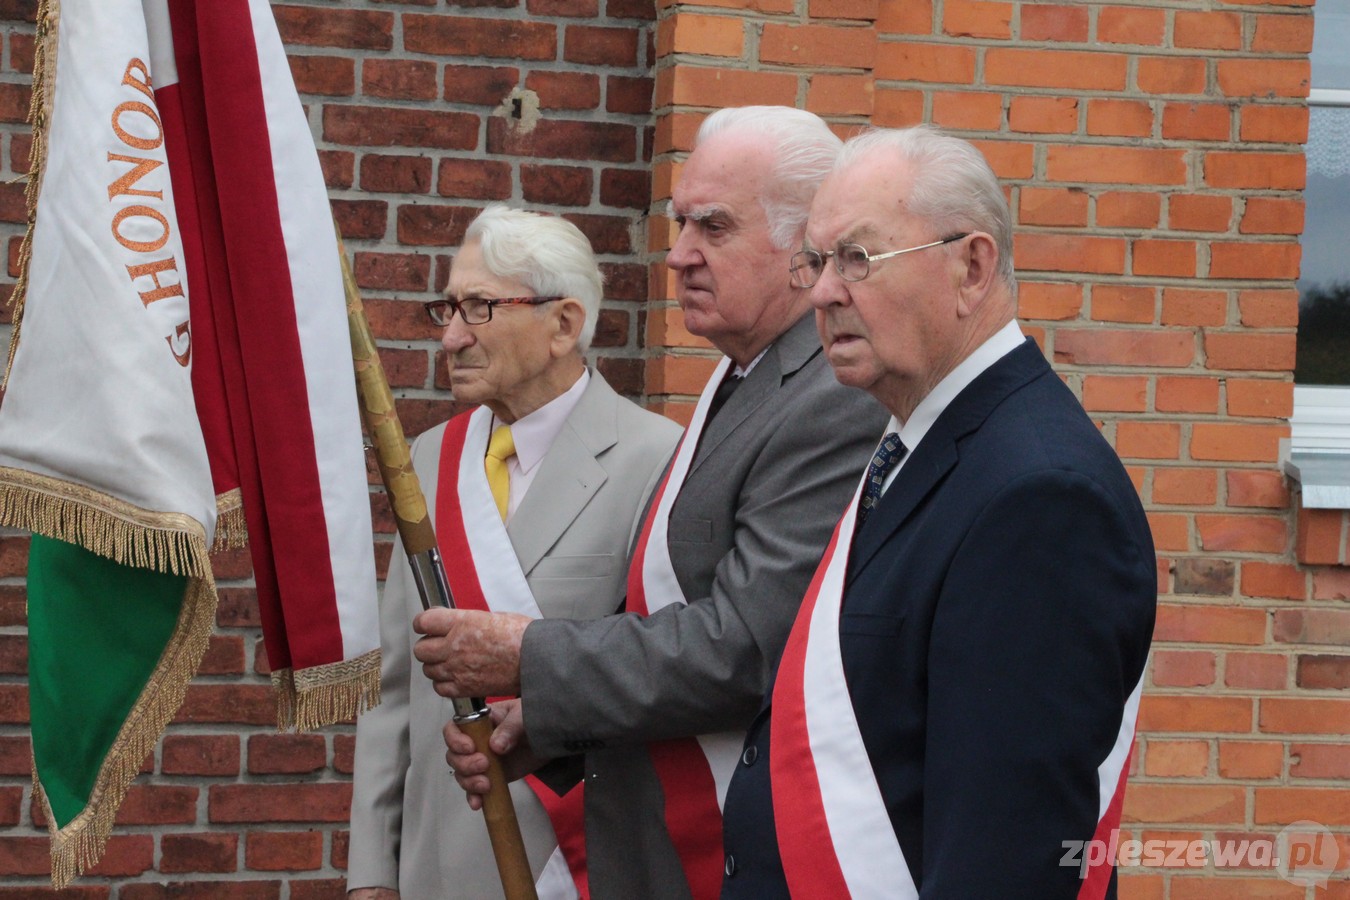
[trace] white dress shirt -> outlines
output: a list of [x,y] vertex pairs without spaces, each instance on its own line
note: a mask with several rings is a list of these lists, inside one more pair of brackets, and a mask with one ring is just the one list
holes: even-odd
[[902,442],[908,450],[907,455],[888,474],[883,484],[882,493],[889,489],[898,472],[912,455],[919,443],[949,404],[977,377],[1006,355],[1022,345],[1025,339],[1018,323],[1014,319],[989,338],[947,375],[917,406],[906,422],[902,423],[893,415],[885,432],[898,431]]
[[[512,423],[510,428],[515,447],[515,454],[508,458],[509,492],[506,522],[509,523],[538,471],[539,465],[583,394],[590,378],[589,370],[584,370],[572,387],[538,409]],[[503,423],[494,416],[493,430]]]

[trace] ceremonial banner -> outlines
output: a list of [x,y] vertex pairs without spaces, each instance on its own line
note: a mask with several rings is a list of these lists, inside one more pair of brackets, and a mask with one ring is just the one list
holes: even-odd
[[279,725],[311,728],[349,717],[378,702],[379,655],[370,513],[337,244],[318,159],[267,0],[44,0],[39,10],[34,82],[30,231],[23,244],[6,394],[0,410],[0,523],[33,531],[28,573],[30,697],[35,785],[51,826],[53,883],[59,887],[98,861],[129,783],[179,706],[208,642],[217,601],[207,550],[249,537],[267,653],[278,695]]

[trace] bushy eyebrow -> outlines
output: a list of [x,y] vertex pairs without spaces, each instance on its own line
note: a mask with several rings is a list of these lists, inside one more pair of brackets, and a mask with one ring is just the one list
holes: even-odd
[[841,237],[840,244],[846,244],[850,243],[859,244],[864,244],[878,237],[879,233],[877,229],[870,225],[862,225],[854,228]]
[[673,220],[683,217],[686,221],[703,222],[718,214],[722,214],[730,218],[730,216],[723,207],[715,204],[706,204],[693,207],[682,213],[677,212],[673,200],[667,204],[667,216]]
[[[877,236],[877,230],[868,224],[855,227],[841,236],[834,244],[835,249],[847,244],[857,244],[865,246],[869,240]],[[806,235],[803,235],[803,249],[812,250],[818,250]]]

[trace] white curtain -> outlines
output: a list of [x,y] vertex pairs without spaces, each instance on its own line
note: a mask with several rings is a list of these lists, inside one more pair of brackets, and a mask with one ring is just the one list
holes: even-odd
[[1350,106],[1317,106],[1310,107],[1310,118],[1309,135],[1306,151],[1308,173],[1333,178],[1350,176]]

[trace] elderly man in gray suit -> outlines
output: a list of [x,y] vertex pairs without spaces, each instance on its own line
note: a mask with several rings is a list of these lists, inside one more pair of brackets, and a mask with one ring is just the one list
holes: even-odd
[[[455,598],[462,607],[506,611],[529,617],[593,618],[615,611],[624,593],[625,559],[645,505],[679,435],[679,426],[622,398],[584,360],[602,296],[602,279],[587,239],[566,220],[495,206],[484,211],[470,226],[452,269],[445,299],[426,304],[432,320],[444,328],[443,337],[455,399],[482,405],[425,433],[413,444],[413,461],[434,511],[438,538]],[[411,621],[421,604],[403,553],[396,552],[381,606],[383,703],[358,719],[348,881],[352,900],[486,898],[503,895],[483,820],[465,805],[446,768],[441,730],[454,712],[413,662]],[[560,796],[532,780],[514,783],[512,793],[541,897],[575,897],[584,879],[579,790]]]
[[[673,195],[672,209],[680,232],[668,255],[687,329],[710,340],[725,355],[699,401],[689,428],[650,507],[629,568],[626,613],[584,623],[443,610],[421,615],[414,626],[426,635],[414,651],[445,696],[520,693],[522,699],[495,710],[502,720],[491,741],[517,773],[546,758],[549,784],[567,784],[565,773],[584,778],[589,883],[595,898],[716,897],[723,871],[720,807],[745,729],[754,716],[813,570],[887,417],[865,393],[838,385],[822,352],[806,290],[791,287],[788,258],[800,247],[811,197],[836,157],[841,142],[816,115],[780,106],[720,110],[705,121]],[[485,758],[452,726],[446,733],[450,761],[475,808],[486,788]]]

